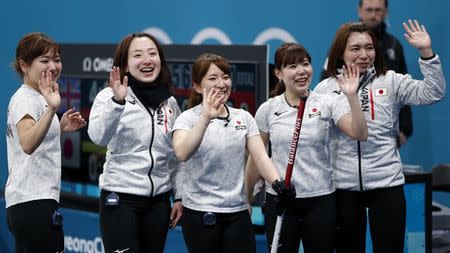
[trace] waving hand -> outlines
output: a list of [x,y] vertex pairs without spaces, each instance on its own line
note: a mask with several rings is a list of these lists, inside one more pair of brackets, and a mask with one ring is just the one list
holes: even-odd
[[355,96],[357,93],[358,88],[359,84],[359,68],[354,65],[355,64],[349,64],[348,62],[347,66],[343,65],[343,75],[338,77],[338,81],[340,88],[344,94],[348,97],[349,96]]
[[215,89],[213,88],[212,90],[211,88],[207,94],[205,88],[203,92],[204,96],[202,104],[203,106],[203,112],[207,114],[210,119],[220,116],[218,115],[223,111],[224,107],[225,100],[225,96],[220,94],[219,95],[220,91],[219,89]]
[[417,20],[411,21],[413,20],[408,20],[408,24],[404,23],[403,24],[404,28],[406,32],[404,35],[409,44],[416,48],[420,50],[421,54],[422,57],[427,58],[428,58],[434,55],[433,54],[431,47],[431,39],[429,35],[426,30],[424,25],[420,25],[418,21]]
[[52,81],[52,75],[50,70],[45,71],[47,72],[42,72],[41,77],[41,78],[38,82],[38,86],[41,93],[44,97],[46,101],[48,106],[55,112],[59,108],[61,101],[58,84],[56,82]]
[[113,91],[114,95],[114,99],[119,102],[123,101],[127,95],[128,89],[127,91],[128,83],[128,78],[126,75],[123,79],[123,82],[121,82],[120,77],[120,68],[114,66],[111,71],[110,73],[109,84]]

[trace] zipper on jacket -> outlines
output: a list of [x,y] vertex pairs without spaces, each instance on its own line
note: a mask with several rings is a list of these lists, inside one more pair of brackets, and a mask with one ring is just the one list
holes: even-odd
[[151,137],[149,149],[149,152],[151,160],[151,165],[149,170],[148,175],[150,181],[151,187],[151,191],[150,196],[152,197],[154,194],[154,183],[151,177],[151,173],[154,167],[154,159],[151,150],[153,144],[155,132],[154,119],[154,113],[156,113],[156,109],[153,114],[149,108],[146,108],[149,113],[151,117],[152,132]]
[[[358,161],[359,187],[359,191],[364,191],[363,183],[362,166],[362,161],[361,146],[361,142],[359,141],[357,141],[357,149]],[[370,115],[372,120],[374,120],[375,115],[374,114],[374,103],[373,99],[372,86],[370,86],[369,89],[369,95],[370,111]],[[362,87],[362,83],[360,82],[358,89],[358,95],[360,100],[362,100],[360,92]],[[363,114],[364,112],[363,108],[361,108],[363,110]]]
[[358,159],[358,167],[359,177],[359,181],[360,191],[364,191],[363,186],[362,171],[361,160],[361,145],[360,141],[357,141],[357,145]]

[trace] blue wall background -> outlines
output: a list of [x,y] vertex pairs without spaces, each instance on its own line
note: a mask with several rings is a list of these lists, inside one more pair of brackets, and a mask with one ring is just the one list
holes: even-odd
[[[154,27],[164,30],[173,44],[189,44],[199,31],[208,27],[219,28],[233,44],[253,44],[260,33],[270,28],[281,28],[306,47],[312,56],[316,83],[330,44],[336,30],[342,23],[358,19],[356,10],[357,0],[318,0],[314,1],[288,0],[280,2],[270,1],[241,1],[235,0],[221,1],[207,0],[185,1],[152,1],[148,0],[124,1],[83,0],[73,1],[50,0],[40,1],[22,0],[24,1],[4,1],[0,18],[2,25],[2,38],[0,42],[0,74],[2,81],[0,96],[0,128],[3,132],[0,136],[0,189],[5,185],[7,173],[5,130],[7,105],[11,96],[19,86],[20,81],[10,66],[14,58],[16,44],[25,33],[36,31],[42,31],[61,43],[117,43],[126,34]],[[400,39],[404,45],[409,72],[416,78],[422,78],[417,64],[418,52],[407,44],[403,37],[403,28],[401,23],[409,18],[417,18],[425,25],[433,40],[433,48],[440,56],[443,63],[446,79],[450,81],[449,60],[450,30],[444,17],[450,11],[450,2],[443,0],[426,1],[416,0],[396,0],[390,2],[389,31]],[[449,98],[445,98],[442,102],[432,106],[413,107],[414,121],[414,135],[401,151],[404,163],[422,165],[427,171],[437,164],[450,162],[450,123]],[[280,45],[282,39],[274,38],[267,41],[272,49]],[[216,39],[206,39],[203,44],[220,44]],[[273,49],[269,57],[273,59]]]

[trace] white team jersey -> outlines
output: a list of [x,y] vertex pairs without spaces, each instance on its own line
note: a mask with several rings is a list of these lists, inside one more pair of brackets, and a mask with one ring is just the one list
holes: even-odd
[[47,104],[44,97],[35,90],[26,85],[22,85],[12,97],[8,106],[7,127],[7,133],[8,177],[5,189],[5,193],[6,207],[34,200],[47,199],[53,199],[59,202],[61,178],[61,165],[60,126],[58,117],[55,115],[47,132],[42,142],[36,150],[30,155],[26,154],[22,149],[20,144],[16,125],[25,115],[29,115],[37,122],[47,109]]
[[[313,92],[310,92],[305,108],[298,143],[291,183],[295,185],[297,193],[296,198],[302,198],[320,196],[332,193],[334,189],[332,182],[329,146],[330,139],[329,132],[332,125],[337,123],[340,118],[345,114],[350,112],[350,107],[344,95],[342,99],[334,99],[330,96]],[[261,131],[270,135],[270,139],[272,154],[272,159],[280,175],[284,178],[288,161],[289,152],[293,136],[297,115],[297,108],[290,106],[285,99],[285,94],[280,95],[270,99],[259,107],[255,117],[258,126]],[[269,193],[276,194],[267,182],[266,183],[266,188]]]
[[[229,108],[229,122],[219,119],[213,119],[208,126],[200,145],[193,155],[186,163],[187,171],[186,171],[184,188],[183,205],[193,210],[228,213],[240,211],[247,209],[246,195],[244,187],[244,173],[246,162],[246,141],[249,136],[260,135],[257,126],[252,116],[248,112],[241,109]],[[178,129],[191,130],[197,122],[202,111],[202,106],[199,105],[182,113],[177,119],[173,127],[174,131]]]

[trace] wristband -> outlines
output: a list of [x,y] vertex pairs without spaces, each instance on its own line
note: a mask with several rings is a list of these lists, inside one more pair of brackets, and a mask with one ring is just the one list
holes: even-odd
[[120,101],[116,100],[114,96],[111,97],[111,98],[113,102],[114,102],[120,105],[125,105],[126,101],[124,98],[123,101]]
[[435,57],[436,55],[434,52],[433,55],[430,57],[425,58],[421,56],[421,59],[427,61],[425,60],[429,60]]

